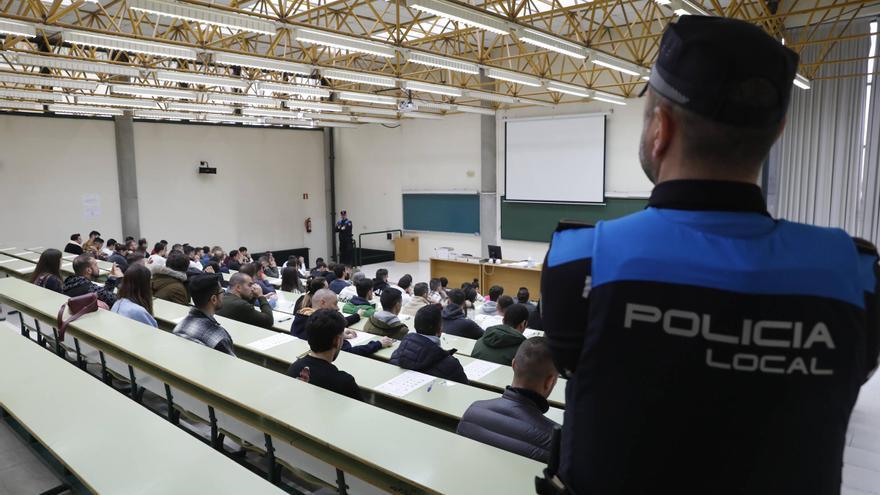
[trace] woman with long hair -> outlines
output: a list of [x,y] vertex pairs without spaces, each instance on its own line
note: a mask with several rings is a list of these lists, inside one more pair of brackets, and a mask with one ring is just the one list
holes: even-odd
[[158,328],[158,324],[153,316],[153,298],[151,286],[151,271],[142,264],[134,264],[125,272],[116,301],[110,310],[129,318]]
[[299,276],[299,272],[295,267],[289,266],[281,269],[281,291],[290,292],[304,292],[304,288],[301,280]]
[[63,285],[60,270],[62,255],[61,251],[54,249],[46,249],[40,256],[32,276],[31,282],[39,286],[56,292],[61,293]]
[[295,302],[294,313],[298,312],[302,307],[311,307],[311,299],[317,291],[328,287],[326,279],[322,277],[316,277],[309,282],[308,287],[308,291],[304,294]]

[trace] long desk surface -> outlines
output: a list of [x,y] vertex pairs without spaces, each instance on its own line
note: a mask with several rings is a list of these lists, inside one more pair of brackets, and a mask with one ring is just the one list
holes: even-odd
[[[175,388],[196,396],[217,408],[383,489],[419,493],[534,493],[534,478],[544,467],[539,463],[459,436],[310,385],[142,324],[105,310],[98,310],[71,324],[70,335],[124,362],[136,362],[138,368]],[[64,296],[12,278],[0,279],[0,300],[26,313],[51,321],[58,307],[67,300]],[[407,445],[407,455],[400,455],[400,450],[388,445]],[[459,455],[437,455],[440,449]]]
[[[381,361],[349,353],[341,353],[334,364],[340,369],[348,372],[354,376],[360,387],[383,396],[389,400],[402,402],[414,407],[458,421],[467,409],[474,401],[498,398],[498,392],[438,379],[424,385],[403,397],[396,397],[385,394],[378,387],[389,380],[403,374],[406,370]],[[290,336],[290,339],[267,349],[254,347],[250,344],[278,336],[275,332],[219,316],[217,320],[229,333],[237,349],[256,354],[287,366],[310,350],[306,341]],[[177,324],[189,312],[189,307],[157,299],[154,302],[154,316],[168,328]],[[546,415],[561,425],[564,415],[562,409],[552,407]]]
[[9,331],[0,331],[0,360],[3,364],[5,378],[0,381],[0,405],[43,445],[93,493],[157,494],[214,493],[281,494],[284,492],[198,440],[182,432],[171,424],[27,339]]

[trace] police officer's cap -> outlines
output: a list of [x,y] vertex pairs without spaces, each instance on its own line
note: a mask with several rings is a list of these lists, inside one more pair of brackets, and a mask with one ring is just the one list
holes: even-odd
[[743,21],[718,17],[688,15],[669,25],[662,38],[658,56],[649,81],[652,90],[688,110],[716,122],[742,127],[766,127],[780,123],[785,116],[798,63],[798,55],[756,26]]

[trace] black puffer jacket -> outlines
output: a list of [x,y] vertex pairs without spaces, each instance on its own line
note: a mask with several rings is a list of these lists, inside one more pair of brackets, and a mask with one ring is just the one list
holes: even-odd
[[389,362],[403,368],[417,371],[448,380],[467,384],[468,380],[461,364],[453,355],[457,350],[445,350],[425,336],[415,333],[409,333],[404,337],[399,346],[393,353]]
[[478,401],[470,406],[462,417],[457,429],[457,434],[545,463],[549,461],[553,428],[557,424],[544,415],[549,406],[543,397],[529,390],[507,387],[501,398]]
[[461,307],[455,304],[450,303],[442,309],[442,332],[452,335],[473,339],[479,339],[483,334],[483,329],[475,322],[467,318]]

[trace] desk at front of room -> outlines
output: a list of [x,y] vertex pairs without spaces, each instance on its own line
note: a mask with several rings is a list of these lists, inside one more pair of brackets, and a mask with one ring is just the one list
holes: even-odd
[[541,272],[541,264],[533,267],[519,266],[521,262],[503,260],[500,264],[482,263],[475,259],[473,261],[431,258],[430,263],[431,278],[447,277],[450,288],[458,288],[464,283],[472,283],[475,279],[479,281],[480,289],[484,294],[493,285],[504,287],[506,293],[514,295],[520,287],[526,287],[534,299],[540,294]]

